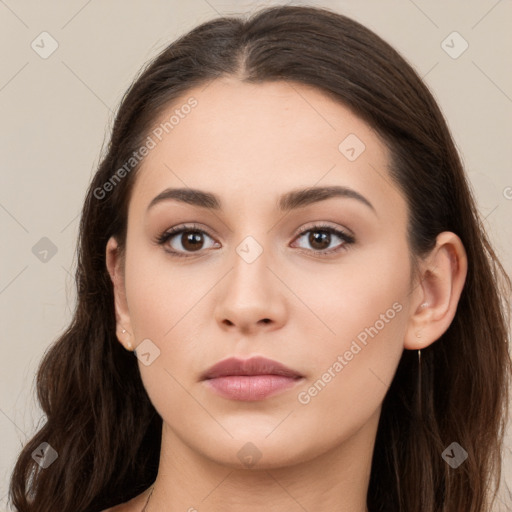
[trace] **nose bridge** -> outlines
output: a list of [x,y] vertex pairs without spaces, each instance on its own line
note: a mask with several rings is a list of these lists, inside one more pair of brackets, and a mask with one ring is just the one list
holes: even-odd
[[217,320],[228,325],[235,325],[244,330],[249,329],[259,323],[281,323],[285,309],[279,289],[280,284],[269,267],[274,259],[269,248],[264,246],[269,242],[263,231],[259,234],[255,235],[246,235],[234,249],[231,262],[232,269],[228,276],[218,298],[216,309]]
[[267,241],[262,239],[262,234],[254,236],[250,235],[245,236],[242,240],[235,248],[233,259],[233,267],[230,285],[233,291],[240,295],[246,295],[256,297],[259,295],[268,295],[269,291],[268,286],[272,286],[269,277],[270,272],[268,268],[270,261],[270,251]]

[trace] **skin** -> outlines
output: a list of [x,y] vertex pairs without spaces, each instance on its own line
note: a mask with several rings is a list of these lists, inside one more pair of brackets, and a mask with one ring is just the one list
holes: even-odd
[[[143,383],[154,406],[163,419],[162,449],[158,475],[147,511],[277,511],[365,512],[371,463],[381,406],[404,349],[415,350],[429,346],[445,332],[454,316],[467,271],[466,251],[457,235],[446,232],[439,235],[434,250],[419,263],[418,273],[412,272],[406,234],[408,214],[405,198],[388,173],[389,149],[368,124],[315,88],[284,82],[249,84],[227,77],[192,90],[167,109],[162,121],[193,95],[199,104],[146,156],[136,180],[129,206],[126,256],[121,258],[114,237],[106,244],[107,266],[114,285],[118,340],[128,349],[149,338],[161,353],[148,367],[138,361]],[[260,401],[242,402],[217,396],[200,381],[200,374],[217,362],[230,356],[248,358],[254,355],[266,356],[300,372],[305,378],[296,387]],[[330,198],[283,214],[275,207],[279,196],[293,189],[336,184],[354,189],[372,203],[374,210],[354,198]],[[356,337],[396,303],[402,308],[307,404],[298,401],[298,393],[306,391],[348,350]],[[163,201],[147,211],[150,201],[167,187],[189,187],[218,194],[224,210],[213,211],[172,200]],[[191,250],[184,235],[177,234],[163,246],[152,241],[164,231],[184,223],[195,223],[206,232],[198,251]],[[298,229],[320,222],[353,234],[356,242],[346,245],[334,234],[323,245],[308,241],[309,232],[299,236]],[[337,147],[350,134],[356,134],[367,148],[352,162]],[[250,234],[264,250],[256,260],[248,264],[235,249]],[[262,457],[250,468],[236,454],[250,441]],[[111,510],[141,512],[150,490]],[[323,247],[342,250],[320,258]],[[183,252],[189,257],[173,257],[165,248]]]

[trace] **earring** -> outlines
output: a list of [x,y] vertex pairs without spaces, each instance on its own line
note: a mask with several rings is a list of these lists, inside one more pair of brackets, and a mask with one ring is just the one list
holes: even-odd
[[418,389],[418,412],[421,418],[422,412],[422,408],[421,391],[422,387],[421,376],[421,350],[418,350],[418,379],[417,383]]
[[[133,351],[133,346],[131,342],[129,341],[126,342],[126,346],[125,348],[130,351]],[[126,329],[122,329],[122,334],[125,334],[127,332]]]

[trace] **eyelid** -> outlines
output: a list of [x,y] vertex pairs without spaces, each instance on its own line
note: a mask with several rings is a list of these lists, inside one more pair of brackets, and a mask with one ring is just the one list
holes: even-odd
[[313,221],[307,224],[299,229],[297,236],[301,235],[305,232],[315,229],[328,229],[341,232],[348,237],[354,238],[354,233],[350,229],[334,224],[329,223],[325,221]]
[[[214,240],[214,236],[210,234],[208,229],[204,227],[197,223],[185,223],[173,227],[156,236],[154,242],[159,245],[164,245],[172,238],[179,234],[189,231],[195,231],[200,232],[205,234]],[[175,256],[192,256],[196,255],[192,252],[190,253],[179,251],[172,249],[164,249],[169,253]],[[200,250],[197,254],[205,252],[204,250]]]

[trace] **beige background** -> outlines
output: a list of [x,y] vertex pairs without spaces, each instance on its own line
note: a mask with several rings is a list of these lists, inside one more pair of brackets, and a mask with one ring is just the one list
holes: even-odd
[[[115,107],[140,66],[175,38],[196,25],[221,14],[245,13],[272,2],[201,0],[182,1],[174,0],[128,1],[115,0],[31,1],[0,0],[0,116],[1,144],[0,223],[2,232],[0,286],[2,353],[0,360],[0,511],[6,510],[7,483],[17,452],[43,418],[35,400],[33,378],[43,353],[69,323],[74,305],[74,253],[80,209],[87,186],[97,164],[102,144],[106,138]],[[512,100],[512,75],[510,61],[512,46],[512,0],[455,1],[397,0],[290,2],[326,6],[359,20],[395,46],[425,79],[443,109],[476,192],[482,216],[509,274],[512,269],[512,187]],[[43,236],[51,240],[58,252],[43,263],[31,250]],[[58,42],[58,49],[45,60],[30,46],[45,37],[45,50],[51,49],[48,36],[38,36],[45,30]],[[457,58],[452,58],[465,42],[457,36],[447,39],[452,57],[443,49],[442,42],[456,30],[470,46]],[[505,478],[512,490],[511,452],[509,447]],[[505,499],[512,510],[507,491],[496,510],[505,510]]]

